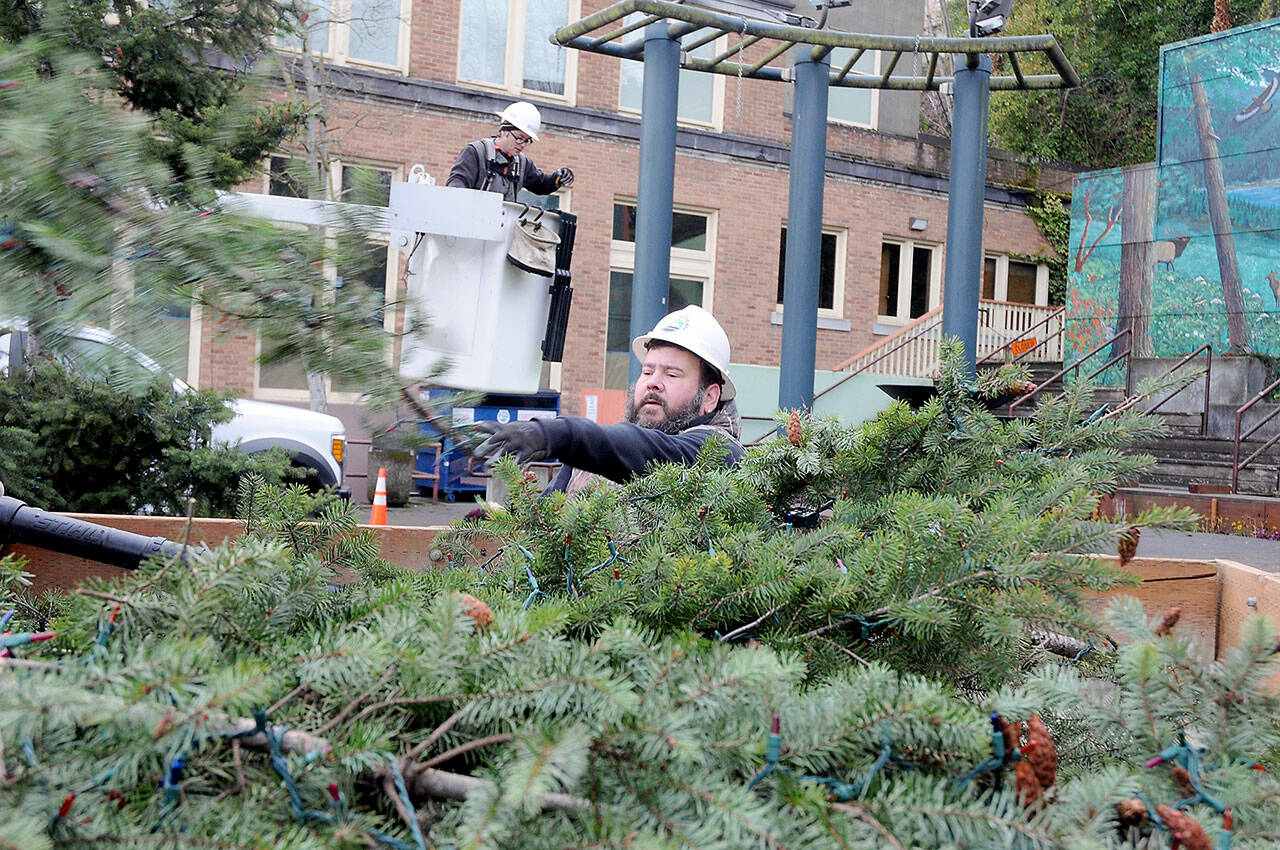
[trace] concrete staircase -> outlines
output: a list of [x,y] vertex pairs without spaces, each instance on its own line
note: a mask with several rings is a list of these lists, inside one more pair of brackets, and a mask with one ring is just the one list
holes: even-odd
[[[1219,490],[1231,486],[1234,458],[1235,412],[1269,384],[1266,365],[1252,357],[1217,357],[1213,363],[1206,415],[1204,380],[1203,376],[1159,407],[1156,412],[1170,428],[1170,435],[1133,448],[1133,452],[1154,455],[1157,465],[1140,476],[1137,485],[1184,490],[1191,487]],[[1240,471],[1238,492],[1269,496],[1280,495],[1280,441]],[[1240,457],[1242,461],[1271,438],[1280,435],[1280,404],[1265,401],[1256,403],[1244,416],[1241,427],[1242,435],[1258,422],[1267,422],[1241,444]],[[1157,377],[1177,361],[1160,359],[1135,359],[1132,368],[1134,386],[1147,377]],[[1094,396],[1095,403],[1116,406],[1124,401],[1124,389],[1101,389]],[[1040,383],[1052,375],[1052,371],[1039,366],[1033,368],[1033,380]],[[1150,409],[1167,396],[1168,392],[1159,394],[1139,409]],[[1029,415],[1035,401],[1013,410],[1013,415]],[[1061,392],[1060,386],[1050,386],[1045,392]],[[1186,368],[1203,368],[1204,359]],[[995,412],[1007,414],[1007,406]],[[1206,433],[1201,435],[1202,423]]]
[[[1234,456],[1234,440],[1209,437],[1171,435],[1144,445],[1133,446],[1131,450],[1152,455],[1157,459],[1156,465],[1139,476],[1137,483],[1142,486],[1186,490],[1193,487],[1197,490],[1216,490],[1220,492],[1231,485]],[[1270,496],[1280,494],[1280,452],[1274,447],[1240,472],[1239,489],[1241,493]],[[1246,457],[1261,445],[1258,441],[1241,444],[1241,458]]]

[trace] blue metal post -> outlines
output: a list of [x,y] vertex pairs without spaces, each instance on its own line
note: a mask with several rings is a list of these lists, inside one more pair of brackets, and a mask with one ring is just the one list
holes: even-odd
[[784,306],[779,389],[779,407],[784,408],[813,407],[817,317],[819,292],[828,97],[829,58],[826,53],[816,59],[812,53],[818,49],[805,46],[797,50],[794,68],[795,82],[784,288]]
[[952,132],[942,332],[946,336],[959,337],[964,345],[964,357],[970,375],[975,368],[979,302],[983,272],[982,240],[987,150],[987,129],[991,59],[986,55],[970,58],[969,67],[955,69],[954,110]]
[[[669,24],[660,21],[645,28],[643,88],[637,196],[636,251],[631,303],[631,338],[648,333],[668,311],[670,260],[673,212],[680,45],[669,35]],[[630,382],[639,377],[640,363],[632,358],[629,370]]]

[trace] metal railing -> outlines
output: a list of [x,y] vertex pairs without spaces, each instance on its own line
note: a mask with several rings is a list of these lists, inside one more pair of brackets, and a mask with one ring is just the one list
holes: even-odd
[[1244,460],[1240,460],[1241,443],[1277,415],[1280,411],[1280,406],[1274,409],[1242,434],[1241,431],[1243,416],[1252,408],[1280,386],[1280,380],[1277,380],[1256,394],[1247,402],[1236,410],[1234,437],[1233,466],[1231,492],[1238,493],[1240,472],[1265,451],[1280,440],[1280,434],[1270,438]]
[[[1187,363],[1196,357],[1202,352],[1206,353],[1203,409],[1201,415],[1200,436],[1207,436],[1210,399],[1210,392],[1213,350],[1210,343],[1205,343],[1195,350],[1164,371],[1160,377],[1170,376]],[[1154,413],[1167,402],[1177,395],[1193,385],[1194,381],[1175,390],[1155,405],[1147,409],[1146,414]]]
[[[891,356],[902,352],[904,356],[893,359],[894,365],[885,367],[892,374],[917,376],[922,370],[927,373],[936,367],[936,344],[942,335],[925,336],[941,325],[942,309],[941,305],[914,319],[906,325],[833,367],[831,371],[849,370],[852,374],[859,374],[884,361]],[[910,351],[908,347],[922,339],[927,344],[916,348],[929,350]]]
[[[1123,337],[1127,342],[1131,340],[1132,328],[1125,328],[1100,344],[1088,352],[1071,366],[1061,370],[1038,386],[1031,392],[1018,398],[1009,407],[1009,412],[1038,395],[1054,382],[1061,379],[1070,372],[1078,372],[1085,363]],[[1132,345],[1128,344],[1123,353],[1113,357],[1102,366],[1087,376],[1085,380],[1091,379],[1122,360],[1126,361],[1126,375],[1125,396],[1129,397],[1130,365],[1132,354]]]
[[[1018,359],[1025,359],[1040,351],[1039,361],[1061,362],[1064,308],[982,299],[980,303],[976,351],[984,364],[1016,342],[1028,340],[1043,327],[1048,328],[1057,319],[1057,328],[1019,354]],[[941,306],[920,316],[888,336],[875,342],[833,367],[832,371],[850,371],[856,374],[864,371],[922,378],[931,375],[938,368],[938,344],[941,339],[940,324]]]
[[[1058,308],[1027,329],[978,360],[975,365],[980,366],[993,361],[1000,355],[1004,355],[1004,362],[1015,363],[1027,358],[1032,352],[1043,349],[1046,359],[1061,359],[1062,353],[1061,339],[1065,330],[1065,306]],[[1035,344],[1027,347],[1015,355],[1011,353],[1014,346],[1028,340],[1036,340]],[[1034,335],[1043,325],[1047,334],[1044,339],[1038,339]],[[1057,319],[1057,329],[1049,333],[1050,324]],[[1049,346],[1056,342],[1054,347]]]

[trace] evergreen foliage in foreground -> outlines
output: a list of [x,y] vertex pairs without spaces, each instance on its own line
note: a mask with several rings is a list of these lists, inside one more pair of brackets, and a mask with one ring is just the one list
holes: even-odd
[[[739,470],[663,468],[629,486],[565,502],[516,487],[510,505],[444,548],[453,570],[409,575],[384,564],[341,505],[321,509],[300,491],[244,490],[248,536],[188,563],[152,564],[127,581],[88,588],[66,600],[53,640],[15,648],[23,657],[0,666],[0,846],[314,847],[729,848],[902,847],[1167,848],[1172,834],[1149,819],[1123,825],[1117,806],[1170,806],[1186,796],[1169,764],[1181,766],[1199,796],[1184,812],[1221,848],[1219,807],[1234,812],[1234,848],[1274,847],[1280,838],[1280,784],[1252,762],[1275,766],[1277,701],[1262,684],[1277,672],[1275,627],[1256,617],[1246,623],[1242,648],[1208,664],[1177,633],[1158,637],[1133,603],[1117,608],[1118,653],[1101,647],[1076,666],[1043,661],[1036,644],[1047,631],[1091,634],[1077,600],[1084,586],[1107,586],[1115,575],[1062,552],[1116,536],[1118,527],[1089,520],[1095,498],[1129,463],[1111,452],[1140,421],[1123,415],[1079,425],[1072,398],[1031,424],[999,425],[948,375],[938,402],[853,429],[800,419],[798,445],[779,440],[752,450]],[[508,545],[482,569],[461,564],[484,531]],[[1178,810],[1160,809],[1171,828],[1186,831]],[[349,570],[361,579],[339,588],[329,583]],[[1032,780],[1051,768],[1054,737],[1059,776]],[[1007,721],[993,735],[989,711]],[[1163,751],[1167,764],[1143,767]]]
[[[291,470],[289,456],[280,448],[250,456],[231,446],[213,443],[212,427],[232,417],[225,395],[209,389],[176,394],[171,386],[154,380],[137,391],[116,386],[117,376],[111,370],[98,379],[79,375],[55,362],[42,362],[0,377],[0,477],[9,495],[46,510],[109,513],[150,513],[183,515],[190,509],[197,516],[233,516],[236,510],[235,489],[241,476],[252,473],[276,483],[299,477]],[[129,385],[137,380],[125,377],[119,382]]]

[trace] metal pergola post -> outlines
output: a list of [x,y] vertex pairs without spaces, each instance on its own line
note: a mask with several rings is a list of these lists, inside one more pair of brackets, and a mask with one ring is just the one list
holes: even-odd
[[812,408],[814,395],[814,371],[819,292],[828,104],[829,53],[823,48],[800,48],[797,52],[794,68],[795,80],[784,290],[784,306],[778,403],[781,408]]
[[[671,240],[673,217],[680,45],[671,35],[669,23],[659,22],[645,27],[643,85],[637,197],[636,248],[631,300],[631,338],[648,333],[668,311]],[[640,376],[639,360],[629,358],[629,382],[633,383]]]
[[972,57],[969,67],[955,69],[954,115],[952,128],[942,332],[944,336],[959,337],[964,347],[964,361],[970,375],[975,369],[979,301],[983,276],[983,257],[982,242],[987,146],[987,124],[991,62],[989,56]]

